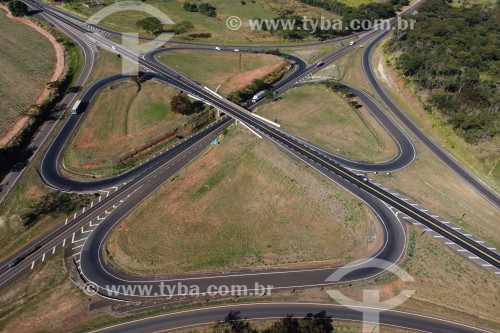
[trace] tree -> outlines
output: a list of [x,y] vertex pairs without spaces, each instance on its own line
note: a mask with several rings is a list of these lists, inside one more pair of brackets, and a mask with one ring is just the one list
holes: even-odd
[[162,32],[163,30],[163,25],[161,21],[157,18],[155,17],[147,17],[136,22],[136,26],[144,30],[151,32],[151,33],[156,35]]
[[178,113],[184,115],[188,115],[193,113],[193,105],[185,93],[179,93],[173,97],[170,103],[171,108],[173,112]]
[[272,90],[271,89],[267,89],[266,91],[265,89],[265,97],[271,100],[274,100],[274,94]]
[[298,319],[294,318],[293,315],[288,315],[280,321],[276,322],[269,328],[263,331],[266,333],[332,333],[333,331],[332,316],[327,316],[325,311],[322,311],[316,314],[308,313],[304,318]]
[[21,1],[17,0],[15,0],[8,3],[8,7],[13,16],[20,17],[24,16],[28,9],[27,5]]
[[241,316],[240,311],[231,311],[225,318],[224,320],[216,323],[213,328],[213,332],[221,333],[219,332],[228,333],[254,333],[258,332],[255,329],[251,328],[250,323],[246,319],[242,319]]
[[190,31],[194,29],[194,26],[192,22],[188,20],[184,20],[172,26],[172,30],[177,34],[182,34]]
[[216,7],[208,3],[203,3],[198,6],[198,11],[202,14],[211,17],[215,17],[216,15]]
[[184,10],[191,12],[196,12],[198,11],[198,7],[197,4],[193,3],[185,2],[183,6]]

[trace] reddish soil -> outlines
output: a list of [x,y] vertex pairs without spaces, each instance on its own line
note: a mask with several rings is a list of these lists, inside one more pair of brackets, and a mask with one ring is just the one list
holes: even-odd
[[273,72],[277,70],[283,65],[283,61],[281,61],[272,66],[268,66],[259,68],[249,71],[245,72],[230,79],[225,85],[227,90],[232,91],[238,90],[247,87],[252,81],[256,79],[260,79]]

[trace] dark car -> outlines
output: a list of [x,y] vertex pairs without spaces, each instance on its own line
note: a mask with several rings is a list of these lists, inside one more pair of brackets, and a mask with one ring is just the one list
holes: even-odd
[[8,265],[9,268],[11,268],[15,266],[20,263],[20,262],[24,260],[24,257],[19,257],[11,261]]

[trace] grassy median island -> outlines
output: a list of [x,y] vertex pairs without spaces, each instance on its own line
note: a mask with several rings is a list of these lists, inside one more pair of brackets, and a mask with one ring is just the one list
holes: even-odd
[[[219,146],[214,146],[206,153],[164,187],[145,201],[113,231],[107,242],[106,249],[109,259],[122,269],[140,275],[166,275],[187,272],[234,269],[245,267],[260,267],[268,265],[288,265],[321,260],[323,264],[340,264],[353,259],[365,256],[381,238],[378,234],[378,223],[372,213],[354,197],[302,163],[292,159],[268,140],[259,140],[249,132],[239,127],[232,127]],[[367,241],[370,236],[376,235],[374,242]]]
[[178,139],[178,137],[191,134],[212,120],[212,113],[206,110],[192,115],[186,116],[172,112],[170,106],[170,99],[178,93],[174,88],[153,80],[139,84],[129,80],[125,80],[107,87],[99,96],[89,111],[87,117],[72,140],[64,156],[64,165],[66,169],[75,174],[82,175],[94,175],[100,177],[111,176],[125,171],[138,163],[154,152]]
[[284,130],[305,140],[318,145],[332,152],[351,159],[371,161],[387,161],[396,155],[398,149],[390,136],[380,124],[369,113],[365,108],[355,109],[341,96],[322,85],[311,85],[296,88],[288,92],[284,98],[272,103],[264,105],[257,113],[271,120],[277,119]]
[[219,86],[218,93],[225,96],[229,93],[247,87],[254,79],[262,79],[267,76],[282,69],[286,64],[285,60],[281,57],[268,54],[245,54],[237,52],[231,53],[224,52],[196,51],[179,50],[166,52],[157,56],[158,60],[206,86],[215,91]]

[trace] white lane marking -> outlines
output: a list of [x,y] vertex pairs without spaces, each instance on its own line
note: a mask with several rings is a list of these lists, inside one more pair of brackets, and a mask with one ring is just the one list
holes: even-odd
[[65,223],[66,226],[68,222],[68,218],[66,218]]
[[444,236],[438,235],[434,235],[434,238],[444,238]]
[[82,244],[77,246],[76,246],[71,249],[73,250],[83,247],[84,244]]
[[73,219],[76,219],[77,213],[75,211]]
[[85,211],[85,207],[83,207],[82,210],[82,215]]
[[468,250],[465,249],[457,249],[458,252],[464,252]]
[[475,256],[469,256],[469,259],[479,259],[479,257]]
[[63,241],[62,246],[63,247],[64,247],[66,242],[66,237]]
[[79,239],[74,241],[73,243],[75,243],[86,240],[88,237],[84,237],[86,238]]
[[45,259],[45,252],[42,257],[42,261],[41,259],[42,263]]
[[53,255],[55,253],[56,247],[57,246],[56,244],[53,248],[52,253]]
[[31,271],[34,267],[35,261],[33,261],[31,265]]

